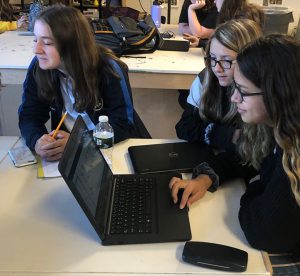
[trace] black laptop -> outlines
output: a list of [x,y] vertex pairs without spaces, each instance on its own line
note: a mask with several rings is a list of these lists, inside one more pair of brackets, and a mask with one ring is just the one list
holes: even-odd
[[102,154],[97,148],[93,140],[92,134],[87,128],[81,116],[78,116],[59,164],[59,170],[65,181],[102,241],[103,245],[120,244],[153,243],[158,242],[186,241],[191,239],[191,233],[187,209],[180,210],[178,205],[173,204],[168,186],[170,178],[177,174],[163,173],[147,175],[132,174],[134,175],[114,175]]
[[206,145],[199,143],[177,142],[173,143],[155,144],[148,145],[130,146],[128,150],[133,167],[136,173],[146,173],[169,172],[179,172],[184,173],[191,172],[194,167],[203,162],[207,160],[207,156],[211,154],[209,149]]
[[[189,51],[190,46],[190,42],[188,40],[182,39],[177,39],[172,36],[173,37],[166,37],[165,33],[160,33],[158,29],[157,30],[159,37],[159,43],[158,48],[159,50],[172,51],[181,51],[185,52]],[[167,32],[166,32],[167,34],[169,33]]]

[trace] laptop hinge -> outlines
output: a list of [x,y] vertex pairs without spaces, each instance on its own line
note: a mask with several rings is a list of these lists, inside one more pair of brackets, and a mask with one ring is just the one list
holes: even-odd
[[108,218],[107,221],[106,234],[109,234],[110,233],[111,225],[112,215],[114,200],[115,194],[115,190],[117,179],[117,177],[111,177],[113,178],[112,181],[112,189],[110,202]]

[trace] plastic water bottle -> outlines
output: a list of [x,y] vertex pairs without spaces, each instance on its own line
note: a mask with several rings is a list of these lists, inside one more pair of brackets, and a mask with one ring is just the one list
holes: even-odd
[[158,0],[154,0],[153,5],[151,7],[151,16],[157,28],[160,28],[161,24],[161,17],[162,9],[161,4]]
[[112,151],[114,143],[114,132],[112,127],[108,122],[108,117],[106,116],[99,116],[99,122],[96,126],[93,132],[94,141],[95,141],[97,146],[102,152],[106,160],[109,165],[112,165]]

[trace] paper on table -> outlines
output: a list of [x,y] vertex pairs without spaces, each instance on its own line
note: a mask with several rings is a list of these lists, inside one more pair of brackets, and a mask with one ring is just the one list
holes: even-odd
[[59,161],[50,162],[40,158],[38,158],[38,177],[41,178],[60,177],[62,176],[58,170],[58,165]]

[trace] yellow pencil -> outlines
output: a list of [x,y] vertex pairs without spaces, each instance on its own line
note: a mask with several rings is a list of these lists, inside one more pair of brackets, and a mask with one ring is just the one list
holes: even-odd
[[62,117],[59,123],[52,136],[54,138],[56,138],[56,136],[60,128],[66,117],[67,113],[67,110]]

